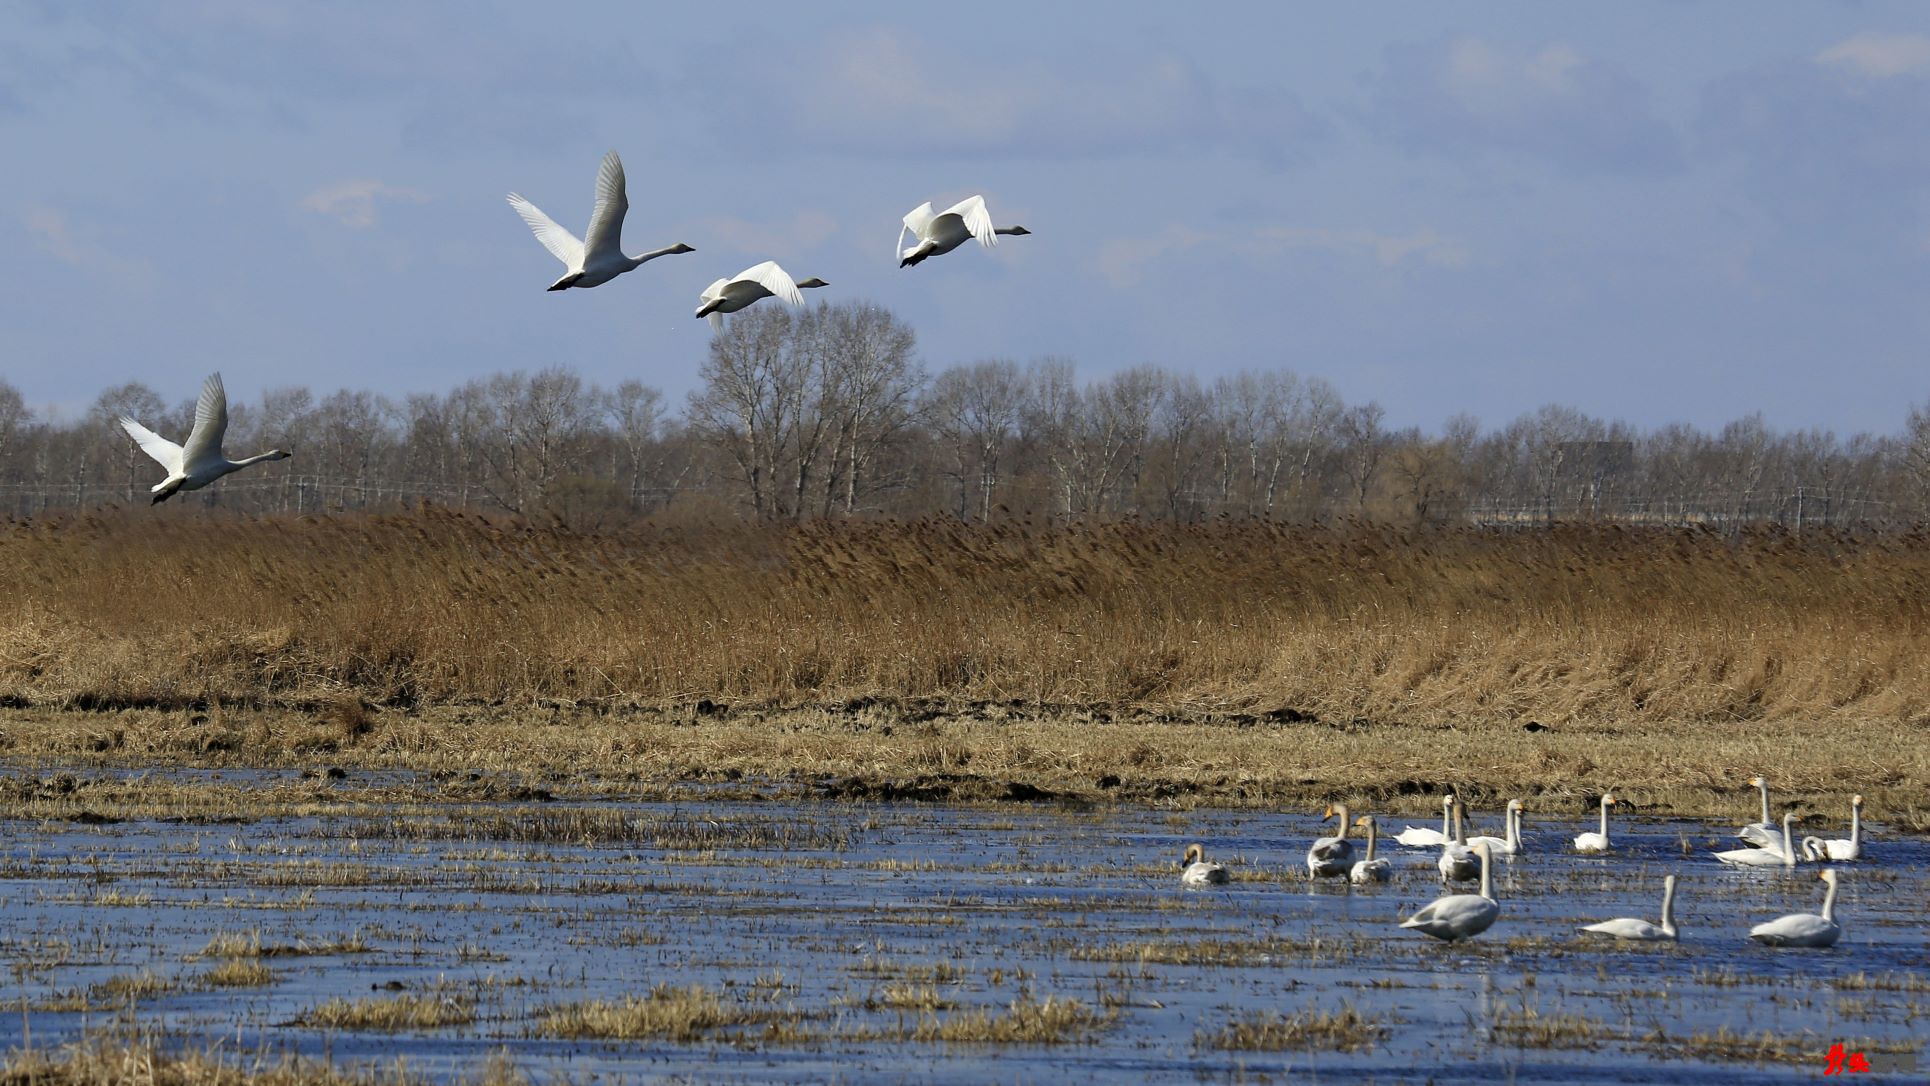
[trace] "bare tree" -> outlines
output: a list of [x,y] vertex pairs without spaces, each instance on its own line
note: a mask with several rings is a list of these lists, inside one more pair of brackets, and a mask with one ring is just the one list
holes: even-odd
[[1008,449],[1017,434],[1026,393],[1026,380],[1015,363],[1008,361],[987,361],[944,371],[935,379],[925,412],[951,454],[949,475],[959,482],[957,513],[962,517],[970,516],[972,492],[976,490],[978,519],[990,520]]

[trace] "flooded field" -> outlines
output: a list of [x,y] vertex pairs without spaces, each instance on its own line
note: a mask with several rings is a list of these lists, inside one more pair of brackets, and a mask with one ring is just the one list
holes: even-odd
[[[1821,907],[1818,867],[1737,872],[1707,857],[1729,826],[1618,818],[1614,855],[1584,859],[1565,850],[1585,821],[1529,812],[1525,855],[1499,863],[1500,921],[1474,943],[1449,946],[1398,928],[1399,920],[1441,893],[1433,853],[1383,845],[1395,878],[1372,888],[1306,878],[1303,856],[1322,826],[1317,813],[814,801],[693,790],[671,801],[551,799],[534,792],[392,808],[359,799],[409,782],[360,772],[317,782],[286,774],[180,773],[184,788],[312,789],[314,812],[265,817],[40,821],[9,810],[0,862],[0,933],[8,970],[0,996],[0,1044],[45,1048],[115,1023],[140,1025],[179,1045],[294,1051],[351,1063],[406,1057],[415,1068],[454,1076],[510,1046],[517,1069],[535,1079],[739,1082],[1258,1081],[1308,1073],[1387,1082],[1593,1081],[1739,1083],[1815,1078],[1833,1042],[1876,1058],[1918,1060],[1930,1015],[1930,844],[1888,832],[1875,810],[1867,861],[1842,865],[1844,939],[1830,951],[1770,950],[1745,940],[1751,923]],[[1577,935],[1578,925],[1617,916],[1655,917],[1666,873],[1681,875],[1681,945],[1609,944]],[[1231,885],[1182,891],[1177,860],[1192,840],[1232,868]],[[1500,833],[1499,812],[1482,811],[1482,832]]]

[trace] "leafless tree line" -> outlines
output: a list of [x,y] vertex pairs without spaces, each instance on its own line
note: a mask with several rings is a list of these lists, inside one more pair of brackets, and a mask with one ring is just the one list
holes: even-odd
[[[1460,414],[1434,432],[1390,428],[1378,403],[1347,404],[1326,381],[1283,371],[1248,372],[1204,383],[1192,375],[1144,365],[1082,383],[1068,359],[984,360],[929,374],[918,361],[913,331],[885,309],[857,302],[796,311],[775,307],[738,314],[711,343],[698,389],[679,413],[637,380],[602,389],[563,367],[477,378],[445,394],[415,394],[398,401],[361,391],[270,390],[255,404],[231,404],[230,450],[293,447],[298,457],[175,500],[251,512],[385,508],[426,501],[558,518],[587,527],[670,512],[780,519],[877,514],[991,520],[1020,515],[1158,517],[1186,521],[1220,516],[1530,524],[1562,519],[1898,527],[1930,520],[1930,405],[1911,411],[1901,435],[1771,430],[1755,415],[1710,432],[1680,424],[1645,430],[1552,405],[1490,430]],[[114,425],[126,413],[171,436],[191,429],[193,400],[171,405],[139,382],[108,388],[78,420],[37,419],[14,387],[0,380],[0,510],[14,515],[144,501],[158,470]]]

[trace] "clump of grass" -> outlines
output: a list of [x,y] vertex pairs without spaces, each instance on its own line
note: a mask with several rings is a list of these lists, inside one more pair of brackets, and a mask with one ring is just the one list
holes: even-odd
[[300,1019],[307,1026],[353,1030],[381,1030],[428,1029],[472,1023],[476,1017],[473,1001],[459,996],[407,993],[389,997],[372,997],[355,1000],[333,999],[305,1013]]
[[591,1000],[553,1006],[544,1011],[536,1027],[540,1035],[573,1039],[590,1038],[620,1040],[657,1039],[692,1043],[721,1028],[799,1017],[794,1013],[745,1007],[700,984],[681,988],[659,983],[646,997],[627,997],[620,1001]]
[[1097,1011],[1084,1001],[1047,996],[1043,1001],[1025,998],[1015,1000],[1001,1013],[979,1010],[923,1017],[909,1033],[910,1040],[925,1042],[1052,1045],[1083,1042],[1116,1021],[1117,1009]]
[[231,958],[200,975],[201,981],[208,986],[220,988],[251,987],[266,987],[275,982],[275,972],[257,960],[241,958]]
[[93,1001],[120,1003],[145,1000],[176,990],[180,985],[177,979],[160,975],[149,969],[138,972],[112,976],[90,988],[90,997]]
[[1363,1014],[1350,1003],[1343,1003],[1339,1009],[1331,1011],[1312,1007],[1287,1015],[1269,1011],[1249,1013],[1228,1023],[1215,1033],[1196,1033],[1194,1046],[1226,1050],[1249,1051],[1305,1050],[1349,1052],[1371,1048],[1389,1033],[1388,1025]]
[[[183,1050],[166,1047],[149,1038],[97,1035],[57,1049],[29,1048],[12,1050],[0,1065],[0,1083],[42,1086],[434,1086],[446,1079],[417,1072],[404,1060],[348,1067],[264,1049],[253,1053]],[[457,1086],[529,1086],[529,1080],[500,1052],[475,1068],[450,1080]]]
[[1496,1017],[1491,1026],[1493,1040],[1522,1048],[1558,1049],[1595,1048],[1605,1042],[1625,1040],[1627,1035],[1599,1020],[1582,1015],[1562,1012],[1543,1014],[1536,1009],[1524,1006],[1518,1010],[1504,1012]]

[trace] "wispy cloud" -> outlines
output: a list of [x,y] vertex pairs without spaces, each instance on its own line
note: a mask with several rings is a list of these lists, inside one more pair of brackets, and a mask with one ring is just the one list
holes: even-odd
[[353,229],[368,229],[378,222],[378,202],[421,204],[431,198],[421,191],[370,179],[357,179],[338,182],[318,188],[305,196],[302,203],[305,208],[331,217]]
[[1881,79],[1930,70],[1930,36],[1911,34],[1890,34],[1864,31],[1820,52],[1815,59],[1817,63],[1849,70],[1870,78]]
[[145,271],[145,266],[138,261],[120,255],[90,239],[88,229],[76,227],[62,211],[46,208],[36,208],[28,211],[24,218],[24,225],[42,251],[60,262],[89,273],[122,276],[137,275]]
[[1366,261],[1386,270],[1414,264],[1452,270],[1469,265],[1472,253],[1465,244],[1426,226],[1401,235],[1365,229],[1272,226],[1245,233],[1209,232],[1176,225],[1150,236],[1116,239],[1101,248],[1096,259],[1098,270],[1115,288],[1137,287],[1143,280],[1148,266],[1207,245],[1227,255],[1249,261],[1274,259],[1291,252],[1325,252],[1347,260]]
[[1558,41],[1530,50],[1514,50],[1479,37],[1465,35],[1388,50],[1386,68],[1377,76],[1368,122],[1407,149],[1462,159],[1500,151],[1542,159],[1564,167],[1615,173],[1669,171],[1683,164],[1677,134],[1652,108],[1647,90],[1624,71]]
[[721,120],[713,129],[741,137],[744,126],[760,126],[758,145],[883,157],[944,155],[1067,158],[1212,147],[1279,161],[1298,159],[1326,127],[1284,89],[1232,86],[1184,58],[1157,52],[1123,55],[1100,49],[1077,66],[1002,52],[968,53],[952,38],[942,50],[897,27],[872,27],[832,34],[812,47],[771,49],[751,63],[738,63],[747,76],[720,90],[708,71],[697,81],[696,104]]

